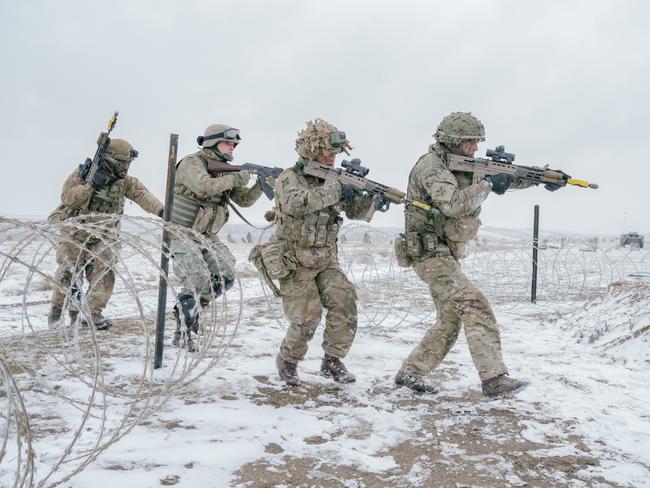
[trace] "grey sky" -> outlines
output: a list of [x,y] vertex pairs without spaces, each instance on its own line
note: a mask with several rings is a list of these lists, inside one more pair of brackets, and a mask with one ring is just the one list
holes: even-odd
[[[442,117],[452,111],[473,111],[486,125],[487,139],[478,152],[502,143],[523,164],[543,163],[602,185],[598,191],[570,187],[554,193],[536,188],[488,198],[481,218],[486,226],[529,227],[534,203],[541,204],[541,229],[593,233],[620,233],[626,212],[627,229],[650,233],[647,204],[650,171],[645,154],[650,110],[650,32],[647,27],[650,3],[642,1],[324,1],[60,1],[1,1],[0,6],[1,103],[0,138],[4,160],[0,197],[0,214],[45,215],[57,205],[62,182],[85,157],[94,154],[96,138],[115,109],[121,113],[114,135],[131,141],[141,153],[130,171],[163,198],[169,132],[180,133],[180,155],[195,151],[195,139],[210,122],[225,122],[242,129],[243,142],[236,151],[236,162],[268,163],[285,167],[295,162],[295,134],[309,118],[322,117],[346,131],[359,158],[372,169],[369,177],[405,190],[409,169],[433,140],[431,136]],[[396,207],[373,221],[379,225],[401,226],[403,209]],[[244,213],[258,223],[271,203],[264,199]],[[127,205],[127,213],[142,214],[134,205]]]

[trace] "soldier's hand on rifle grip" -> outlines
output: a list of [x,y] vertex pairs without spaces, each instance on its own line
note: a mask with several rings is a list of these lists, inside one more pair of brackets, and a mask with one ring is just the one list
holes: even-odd
[[484,179],[491,183],[493,192],[499,195],[503,195],[508,190],[510,186],[518,181],[517,177],[513,175],[500,173],[502,174],[490,175],[486,176]]
[[114,181],[114,177],[108,172],[103,164],[100,164],[95,172],[91,181],[91,186],[96,190],[98,190],[105,186],[110,184]]
[[553,192],[563,187],[563,185],[559,184],[548,183],[544,185],[544,187],[545,189],[551,192]]
[[341,200],[347,204],[351,204],[354,199],[362,194],[362,191],[358,189],[351,184],[343,183],[345,184],[341,184]]
[[255,176],[255,171],[249,170],[243,170],[234,174],[235,180],[235,184],[234,182],[235,187],[246,186],[248,183],[251,177]]
[[380,195],[375,195],[374,197],[374,201],[375,207],[378,211],[382,212],[386,212],[389,208],[390,204],[390,201]]

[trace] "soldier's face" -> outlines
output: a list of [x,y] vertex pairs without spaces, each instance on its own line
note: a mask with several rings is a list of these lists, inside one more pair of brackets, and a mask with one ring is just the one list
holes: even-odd
[[316,162],[330,166],[330,167],[334,165],[336,157],[335,153],[324,155],[326,154],[319,154],[315,159]]
[[478,139],[472,139],[464,142],[459,146],[459,151],[462,156],[474,157],[474,155],[478,150]]
[[217,144],[217,148],[220,153],[223,154],[232,155],[234,151],[236,146],[233,142],[222,141]]

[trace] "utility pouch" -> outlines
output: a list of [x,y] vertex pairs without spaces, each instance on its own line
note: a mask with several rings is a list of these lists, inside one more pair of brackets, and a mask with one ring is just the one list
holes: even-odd
[[328,228],[327,223],[329,219],[329,215],[326,213],[319,213],[318,217],[316,221],[315,232],[314,246],[318,247],[322,247],[327,245],[327,240]]
[[407,268],[412,265],[412,261],[407,252],[407,242],[405,234],[398,234],[394,242],[394,248],[398,266]]
[[296,260],[300,266],[313,269],[323,268],[329,265],[333,259],[333,252],[336,253],[335,249],[328,247],[304,247],[296,245],[294,249]]
[[407,256],[412,257],[419,257],[423,255],[423,250],[421,238],[419,233],[415,232],[407,232],[405,235],[406,248],[406,252]]
[[275,296],[281,296],[280,291],[273,281],[275,279],[282,279],[288,277],[295,269],[295,265],[288,255],[289,248],[290,244],[285,241],[274,242],[256,245],[252,248],[248,258],[262,275],[265,281],[272,290]]
[[214,218],[209,230],[209,234],[216,234],[221,229],[228,219],[228,211],[226,207],[219,205],[214,210]]
[[450,219],[445,223],[443,231],[446,239],[459,242],[466,242],[474,239],[478,232],[481,222],[479,218],[468,217],[464,218]]
[[197,210],[196,215],[192,224],[191,228],[199,233],[204,233],[209,226],[211,225],[214,214],[212,207],[199,206]]
[[298,239],[298,245],[308,247],[313,246],[316,240],[316,224],[319,217],[315,214],[310,214],[305,217],[303,222],[302,229],[300,235]]

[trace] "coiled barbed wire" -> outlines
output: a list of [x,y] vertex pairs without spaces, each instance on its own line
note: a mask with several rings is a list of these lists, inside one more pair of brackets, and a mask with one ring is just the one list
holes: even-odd
[[[0,277],[2,337],[0,341],[0,371],[6,406],[0,419],[5,445],[0,462],[0,480],[5,481],[14,467],[14,486],[55,486],[65,482],[94,460],[100,453],[122,437],[181,388],[209,371],[223,354],[239,326],[243,294],[239,284],[208,305],[201,313],[201,333],[198,337],[198,352],[190,353],[185,349],[171,347],[168,342],[176,327],[172,313],[167,314],[164,368],[153,371],[153,357],[161,243],[162,223],[152,219],[101,215],[90,215],[55,224],[0,218]],[[83,276],[88,266],[108,272],[115,273],[115,288],[107,309],[115,324],[109,331],[95,330],[88,300],[91,290],[84,291]],[[168,223],[167,228],[174,240],[203,260],[201,249],[210,245],[203,236]],[[64,244],[77,255],[71,271],[73,287],[61,284],[55,260],[56,250]],[[51,292],[56,289],[65,295],[61,321],[49,329],[47,319]],[[165,277],[168,287],[168,311],[174,306],[179,284],[171,273]],[[39,449],[42,440],[46,439],[56,432],[56,449]],[[78,314],[82,320],[68,321],[69,311]],[[206,277],[212,279],[211,272],[204,260]],[[12,437],[16,448],[9,447]]]
[[[240,324],[244,307],[259,296],[266,316],[271,317],[282,327],[286,327],[280,300],[272,296],[264,284],[257,286],[258,275],[246,260],[253,239],[231,246],[239,261],[238,270],[241,278],[234,288],[203,310],[198,353],[168,346],[175,325],[172,313],[168,313],[164,369],[153,371],[152,362],[162,223],[152,219],[102,216],[97,219],[86,217],[55,224],[0,218],[0,319],[2,339],[0,349],[0,434],[4,437],[0,456],[0,481],[14,477],[13,486],[55,486],[66,482],[184,386],[209,371],[221,357]],[[356,287],[359,298],[359,324],[380,335],[384,329],[434,321],[436,312],[426,286],[410,268],[398,268],[393,250],[395,232],[352,223],[341,230],[338,246],[340,266]],[[646,250],[585,241],[553,241],[541,246],[538,261],[538,301],[576,302],[604,295],[612,281],[650,279],[650,261]],[[471,252],[461,265],[466,273],[499,308],[516,307],[529,301],[533,249],[528,242],[479,239],[471,244]],[[75,263],[72,282],[83,283],[86,260],[100,264],[116,273],[116,285],[107,311],[116,324],[108,333],[68,320],[70,310],[92,323],[87,291],[62,287],[56,276],[55,250],[64,242],[81,252],[88,243],[67,237],[77,231],[105,243],[114,253],[91,252]],[[167,224],[170,234],[202,259],[201,248],[209,245],[201,235]],[[48,329],[47,316],[53,289],[65,293],[63,319],[57,328]],[[168,282],[168,311],[174,306],[179,284],[171,272]],[[268,229],[258,236],[260,243],[270,238],[274,229]],[[106,234],[106,227],[121,226],[120,235]],[[48,442],[49,452],[40,447]],[[204,273],[211,275],[206,263]]]

